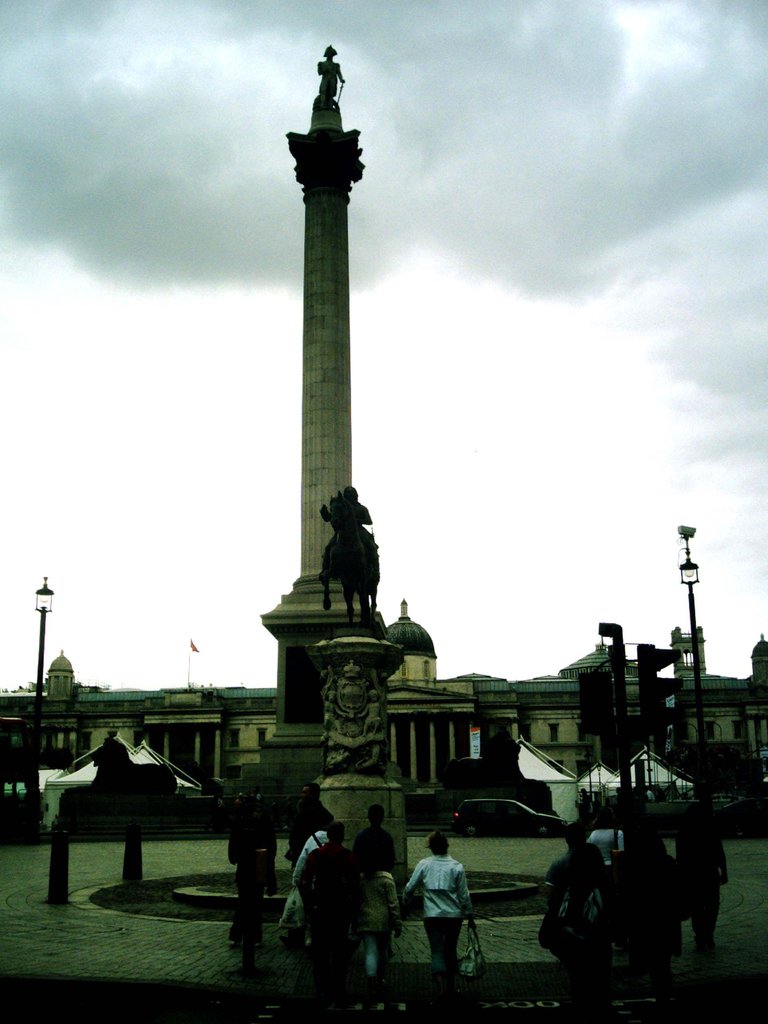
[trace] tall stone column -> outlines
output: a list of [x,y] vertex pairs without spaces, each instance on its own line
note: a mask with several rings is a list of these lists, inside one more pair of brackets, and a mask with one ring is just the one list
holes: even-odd
[[319,593],[320,587],[317,578],[324,548],[329,538],[329,528],[319,514],[320,507],[335,493],[351,483],[352,468],[349,290],[347,215],[348,194],[339,187],[314,187],[305,192],[304,320],[303,349],[301,552],[301,579]]
[[[319,511],[337,492],[352,484],[348,223],[347,216],[351,186],[362,178],[358,130],[344,131],[334,91],[328,91],[328,77],[323,75],[308,134],[288,133],[288,145],[295,162],[296,179],[302,187],[304,206],[304,284],[300,575],[276,608],[261,617],[264,625],[278,640],[276,730],[261,752],[260,769],[263,791],[296,794],[301,784],[317,776],[322,768],[321,745],[323,712],[320,676],[306,652],[309,646],[338,635],[372,631],[349,626],[339,584],[331,585],[332,610],[324,611],[320,574],[324,549],[333,533]],[[383,622],[374,623],[376,634],[383,638]],[[339,66],[325,62],[333,79]]]

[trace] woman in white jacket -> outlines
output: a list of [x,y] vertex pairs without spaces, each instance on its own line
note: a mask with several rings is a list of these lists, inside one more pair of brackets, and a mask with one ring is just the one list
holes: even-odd
[[457,947],[462,921],[466,918],[470,927],[475,928],[472,905],[463,865],[448,855],[448,841],[440,831],[429,834],[427,845],[433,855],[419,862],[403,892],[403,905],[405,909],[418,887],[422,889],[424,925],[430,946],[432,976],[439,997],[454,992],[455,979],[457,972]]

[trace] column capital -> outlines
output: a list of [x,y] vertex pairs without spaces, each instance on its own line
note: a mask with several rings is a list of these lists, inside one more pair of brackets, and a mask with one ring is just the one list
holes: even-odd
[[305,193],[317,188],[335,188],[346,193],[351,192],[352,184],[362,179],[364,167],[359,158],[362,152],[358,145],[359,131],[353,130],[348,132],[334,132],[320,131],[309,134],[288,133],[287,137],[290,151],[296,160],[295,172],[297,180],[303,187]]

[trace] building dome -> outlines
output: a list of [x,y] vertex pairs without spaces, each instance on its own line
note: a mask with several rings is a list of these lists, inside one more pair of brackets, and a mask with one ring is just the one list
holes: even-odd
[[768,641],[765,640],[764,634],[761,634],[760,640],[753,649],[751,657],[752,659],[759,658],[768,658]]
[[427,631],[420,625],[412,620],[408,615],[407,603],[404,599],[401,603],[401,614],[399,619],[387,628],[386,637],[389,642],[401,646],[406,654],[416,654],[436,656],[432,639]]
[[59,654],[51,663],[49,669],[49,673],[72,672],[73,670],[72,664],[68,658],[64,656],[63,650]]

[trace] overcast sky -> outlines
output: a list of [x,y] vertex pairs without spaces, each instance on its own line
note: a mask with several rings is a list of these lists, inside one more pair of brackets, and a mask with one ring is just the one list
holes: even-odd
[[47,626],[46,665],[63,648],[81,682],[145,688],[186,685],[192,640],[191,681],[203,685],[275,686],[277,644],[260,623],[299,575],[303,203],[284,135],[308,130],[322,51],[333,42],[346,80],[341,101],[344,128],[360,130],[365,174],[350,196],[354,483],[372,514],[383,568],[378,604],[387,624],[398,618],[401,598],[434,639],[440,677],[475,672],[517,679],[553,673],[593,649],[600,621],[620,622],[628,641],[668,646],[672,627],[688,628],[687,590],[679,583],[677,525],[697,527],[691,550],[702,577],[696,593],[708,671],[746,677],[752,647],[768,629],[768,383],[766,379],[768,5],[751,0],[632,2],[554,0],[263,2],[216,0],[4,2],[0,6],[0,359],[4,528],[0,605],[4,634],[0,687],[13,688],[35,677],[39,621],[33,602],[45,574],[56,595]]

